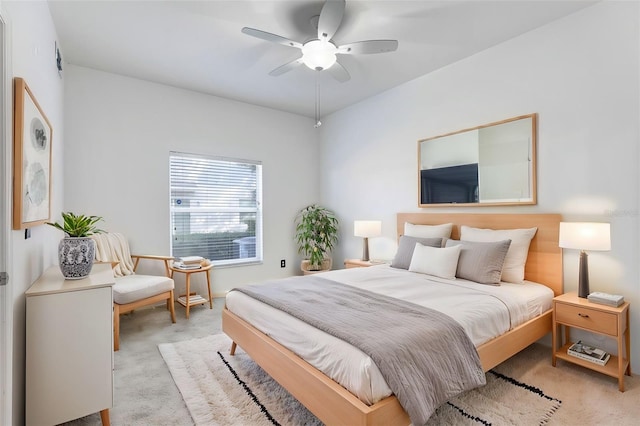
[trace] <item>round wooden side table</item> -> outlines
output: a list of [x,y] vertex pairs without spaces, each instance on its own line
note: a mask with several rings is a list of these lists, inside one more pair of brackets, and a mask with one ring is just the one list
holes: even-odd
[[[214,266],[211,264],[195,269],[187,269],[176,267],[172,265],[168,266],[171,272],[171,278],[173,278],[176,272],[185,274],[186,290],[186,294],[178,297],[177,301],[186,308],[186,318],[189,318],[190,311],[190,307],[193,306],[209,302],[210,308],[211,310],[213,308],[212,303],[212,298],[210,276],[210,271]],[[205,273],[206,275],[208,294],[208,300],[195,293],[190,293],[190,285],[191,275],[198,273]]]

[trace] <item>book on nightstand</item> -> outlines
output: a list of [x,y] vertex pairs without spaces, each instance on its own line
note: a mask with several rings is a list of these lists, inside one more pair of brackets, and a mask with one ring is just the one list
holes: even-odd
[[624,297],[621,295],[610,294],[602,292],[594,292],[589,294],[587,298],[591,302],[616,307],[621,306],[624,302]]
[[610,358],[610,354],[600,349],[584,344],[580,341],[578,341],[570,346],[567,351],[568,355],[578,358],[603,366],[607,363]]

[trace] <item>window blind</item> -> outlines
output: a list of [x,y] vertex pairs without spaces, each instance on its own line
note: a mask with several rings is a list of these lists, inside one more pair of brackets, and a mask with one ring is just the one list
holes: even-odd
[[214,265],[250,263],[262,261],[262,222],[261,199],[262,193],[261,171],[262,166],[260,162],[204,156],[172,152],[170,156],[170,204],[172,253],[173,257],[200,256],[210,259]]

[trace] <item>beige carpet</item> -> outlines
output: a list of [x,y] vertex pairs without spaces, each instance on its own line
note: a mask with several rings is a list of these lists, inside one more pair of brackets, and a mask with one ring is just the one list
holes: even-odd
[[561,426],[570,425],[630,426],[640,424],[640,376],[625,376],[625,392],[619,392],[617,379],[596,372],[570,363],[559,360],[555,369],[551,364],[551,348],[540,344],[534,344],[497,367],[497,371],[537,387],[543,388],[545,392],[561,400],[563,405],[552,417],[548,424]]
[[[194,423],[198,425],[266,425],[270,424],[293,425],[309,425],[320,424],[318,420],[257,366],[240,348],[234,357],[229,355],[231,341],[223,334],[197,339],[159,345],[159,349],[192,416]],[[538,425],[548,423],[562,404],[559,400],[532,386],[522,383],[496,371],[487,374],[487,385],[464,394],[443,405],[429,421],[428,425],[517,425]]]

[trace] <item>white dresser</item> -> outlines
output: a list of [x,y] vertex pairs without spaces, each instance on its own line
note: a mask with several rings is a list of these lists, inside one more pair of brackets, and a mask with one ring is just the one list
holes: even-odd
[[65,280],[57,265],[50,268],[26,291],[26,425],[55,425],[100,411],[103,424],[109,424],[109,410],[113,404],[113,304],[112,287],[114,279],[110,264],[94,264],[91,275],[81,280]]

